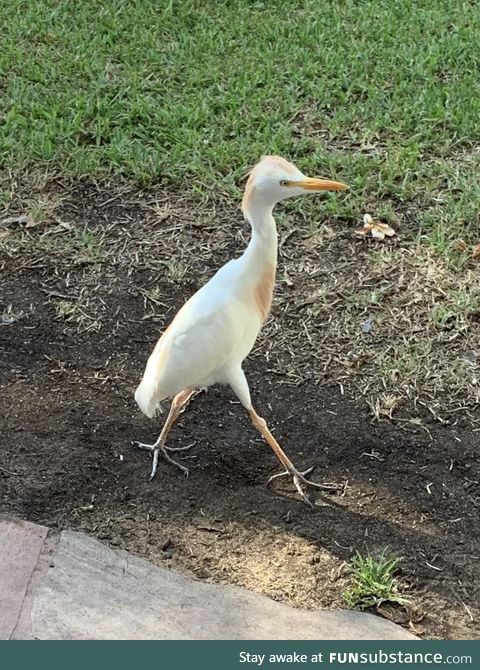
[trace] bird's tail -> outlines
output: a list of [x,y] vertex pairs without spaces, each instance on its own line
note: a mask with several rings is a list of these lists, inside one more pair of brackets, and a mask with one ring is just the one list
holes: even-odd
[[135,399],[141,411],[149,418],[153,418],[155,415],[158,403],[156,396],[155,390],[149,380],[144,377],[135,392]]
[[166,359],[165,351],[161,344],[163,339],[161,339],[148,359],[142,380],[135,392],[135,399],[141,410],[147,417],[152,418],[154,417],[161,401],[168,397],[168,393],[164,393],[160,382],[163,365]]

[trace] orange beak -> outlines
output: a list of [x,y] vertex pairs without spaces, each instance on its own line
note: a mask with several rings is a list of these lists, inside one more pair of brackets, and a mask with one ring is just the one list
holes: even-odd
[[320,178],[307,178],[300,181],[294,181],[290,182],[290,186],[300,187],[306,190],[317,191],[343,191],[349,188],[346,184],[331,180]]

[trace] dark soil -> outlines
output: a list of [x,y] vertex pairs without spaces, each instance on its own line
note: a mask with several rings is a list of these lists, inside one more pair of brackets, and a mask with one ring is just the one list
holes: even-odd
[[[111,261],[104,272],[100,264],[86,272],[84,263],[66,269],[54,256],[38,259],[32,249],[32,261],[4,262],[0,287],[0,312],[22,315],[0,328],[0,510],[59,529],[80,529],[115,547],[126,548],[156,563],[193,574],[202,579],[238,584],[300,607],[344,607],[343,594],[351,582],[346,563],[355,552],[390,550],[402,557],[400,577],[403,591],[412,601],[409,610],[393,609],[393,618],[429,638],[480,638],[480,588],[479,573],[480,547],[478,434],[463,420],[443,425],[423,417],[423,428],[411,423],[373,422],[367,406],[342,395],[339,384],[288,383],[288,378],[273,373],[265,356],[253,356],[245,366],[256,406],[299,469],[315,464],[316,481],[349,481],[344,495],[312,495],[315,505],[313,512],[299,501],[290,482],[284,479],[267,488],[266,479],[280,468],[272,453],[262,441],[228,388],[213,388],[195,398],[170,435],[170,446],[196,445],[179,457],[191,470],[187,480],[171,465],[161,462],[156,480],[149,484],[150,456],[130,447],[131,440],[154,441],[164,417],[148,422],[135,407],[133,395],[148,355],[165,322],[196,287],[185,282],[168,281],[151,270]],[[81,285],[91,304],[102,305],[100,322],[71,321],[58,314],[58,300],[69,293],[77,295]],[[158,301],[146,313],[144,297],[137,288],[158,288]],[[87,216],[73,195],[68,203],[71,221]],[[114,224],[118,216],[108,205],[101,210],[101,220]],[[93,222],[100,214],[93,206],[90,215]]]

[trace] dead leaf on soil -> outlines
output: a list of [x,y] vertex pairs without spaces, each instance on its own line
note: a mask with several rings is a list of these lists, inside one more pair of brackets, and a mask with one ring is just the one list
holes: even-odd
[[409,613],[407,607],[393,602],[385,601],[378,604],[376,608],[377,612],[382,616],[387,619],[397,624],[404,625],[408,623],[410,619]]
[[467,243],[462,239],[457,239],[453,244],[453,246],[454,250],[460,253],[467,251],[468,247]]
[[362,227],[356,229],[354,233],[364,236],[371,235],[374,239],[383,240],[387,237],[392,237],[396,235],[396,231],[390,226],[375,220],[368,214],[364,214],[364,223]]

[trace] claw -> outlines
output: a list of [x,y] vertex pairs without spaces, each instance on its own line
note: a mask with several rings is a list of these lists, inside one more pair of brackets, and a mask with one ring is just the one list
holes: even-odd
[[343,491],[345,488],[345,484],[329,483],[320,484],[306,479],[306,475],[310,474],[313,470],[315,466],[313,466],[302,472],[298,471],[294,468],[291,470],[286,469],[285,471],[274,475],[270,477],[267,483],[267,486],[275,479],[286,476],[291,476],[298,493],[306,504],[313,508],[313,504],[312,503],[306,494],[304,487],[311,487],[321,490],[333,492],[338,491]]
[[165,460],[174,465],[183,472],[185,477],[189,477],[189,471],[187,467],[179,463],[169,456],[164,446],[157,446],[139,442],[137,441],[132,441],[132,446],[152,453],[153,462],[152,463],[152,469],[148,480],[151,481],[155,478],[157,472],[159,456],[161,453]]

